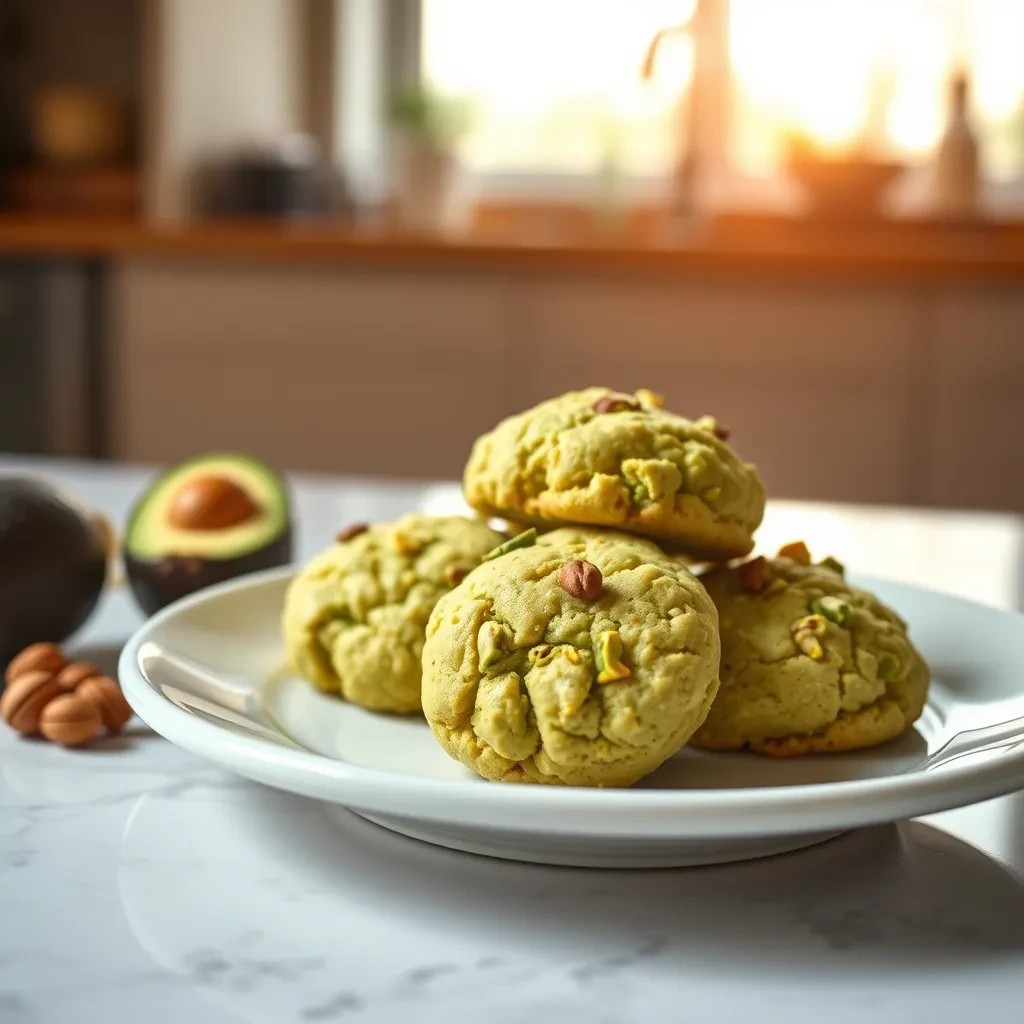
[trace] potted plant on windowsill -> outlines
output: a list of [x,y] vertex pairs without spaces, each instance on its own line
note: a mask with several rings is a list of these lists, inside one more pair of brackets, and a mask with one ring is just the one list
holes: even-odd
[[434,233],[449,231],[457,225],[459,211],[457,205],[458,163],[457,144],[469,128],[470,114],[468,104],[460,99],[443,96],[423,87],[410,87],[391,97],[388,112],[392,135],[392,195],[395,217],[399,226],[412,231]]

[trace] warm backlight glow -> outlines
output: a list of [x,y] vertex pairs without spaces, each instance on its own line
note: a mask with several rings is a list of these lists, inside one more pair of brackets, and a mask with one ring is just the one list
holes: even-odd
[[731,51],[737,90],[750,98],[765,119],[778,129],[809,135],[826,146],[838,146],[852,142],[860,130],[868,103],[867,69],[876,26],[861,14],[862,4],[853,10],[841,0],[763,3],[758,0],[739,0],[732,8]]
[[770,135],[777,141],[791,132],[809,136],[826,149],[858,147],[913,157],[925,154],[938,142],[946,113],[948,80],[953,66],[968,66],[972,73],[974,105],[986,122],[1000,122],[1019,114],[1024,104],[1024,65],[1018,43],[1024,36],[1024,3],[1016,0],[802,0],[730,0],[730,46],[737,99],[752,137]]
[[622,169],[632,173],[657,173],[669,170],[679,146],[675,112],[691,73],[692,58],[688,40],[667,39],[651,82],[641,82],[640,69],[649,41],[657,30],[683,21],[692,13],[693,0],[517,0],[513,3],[490,0],[423,0],[423,62],[426,79],[442,91],[471,96],[478,111],[477,125],[464,154],[480,170],[527,171],[536,169],[589,173],[606,158],[611,147]]
[[[1024,0],[729,0],[729,46],[732,75],[732,138],[736,162],[755,172],[777,167],[788,135],[800,134],[833,151],[857,148],[915,159],[931,152],[943,130],[950,72],[958,64],[970,68],[973,105],[986,129],[986,156],[990,173],[1008,173],[1024,161],[1024,57]],[[640,82],[639,68],[650,38],[658,29],[685,21],[693,11],[694,0],[423,0],[423,60],[426,79],[444,91],[473,97],[479,122],[465,149],[470,162],[480,170],[593,172],[613,151],[621,171],[657,175],[670,168],[678,151],[680,98],[692,77],[693,54],[688,39],[667,39],[650,82]]]

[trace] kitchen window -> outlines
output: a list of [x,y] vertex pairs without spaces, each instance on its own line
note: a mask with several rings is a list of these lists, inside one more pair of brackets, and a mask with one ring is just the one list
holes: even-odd
[[472,97],[475,123],[463,153],[467,164],[482,175],[586,175],[613,158],[628,175],[659,175],[670,171],[677,147],[676,119],[681,95],[691,72],[692,56],[688,39],[662,54],[653,80],[641,82],[640,70],[647,44],[658,30],[690,14],[693,6],[679,0],[647,0],[638,4],[588,0],[519,0],[515,4],[475,0],[423,0],[421,56],[423,80],[441,92]]
[[422,80],[440,91],[474,97],[477,118],[462,155],[483,185],[551,187],[612,167],[631,179],[664,179],[677,158],[696,47],[723,45],[729,68],[718,80],[727,95],[715,98],[728,124],[720,140],[697,140],[719,171],[740,183],[777,178],[789,136],[807,136],[823,149],[841,150],[855,145],[919,164],[928,158],[942,131],[949,77],[954,67],[968,68],[977,127],[982,135],[986,174],[994,181],[1020,181],[1024,170],[1024,66],[1019,44],[1024,35],[1024,4],[1014,0],[703,0],[726,25],[726,40],[682,37],[666,41],[649,81],[641,81],[640,69],[648,43],[657,30],[691,18],[693,0],[519,0],[515,4],[490,0],[421,0],[419,54]]

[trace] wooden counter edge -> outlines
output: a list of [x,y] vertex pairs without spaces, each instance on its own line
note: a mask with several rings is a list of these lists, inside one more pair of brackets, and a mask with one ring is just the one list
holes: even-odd
[[451,267],[501,271],[577,273],[628,273],[682,275],[768,275],[909,280],[947,279],[1024,280],[1024,234],[1010,233],[925,236],[892,232],[887,239],[868,236],[849,240],[806,234],[800,237],[758,238],[755,245],[734,238],[699,240],[677,246],[632,245],[611,237],[578,244],[509,241],[485,236],[423,237],[336,225],[205,223],[170,228],[129,221],[85,221],[0,217],[0,257],[41,256],[98,259],[148,258],[252,262],[406,266],[441,270]]

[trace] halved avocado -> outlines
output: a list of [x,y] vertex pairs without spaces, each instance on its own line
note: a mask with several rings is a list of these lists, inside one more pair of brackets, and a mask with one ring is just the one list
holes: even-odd
[[228,579],[292,561],[292,524],[288,490],[283,477],[254,457],[235,453],[212,453],[189,459],[165,471],[138,500],[129,517],[124,544],[127,577],[137,603],[148,616],[184,595]]

